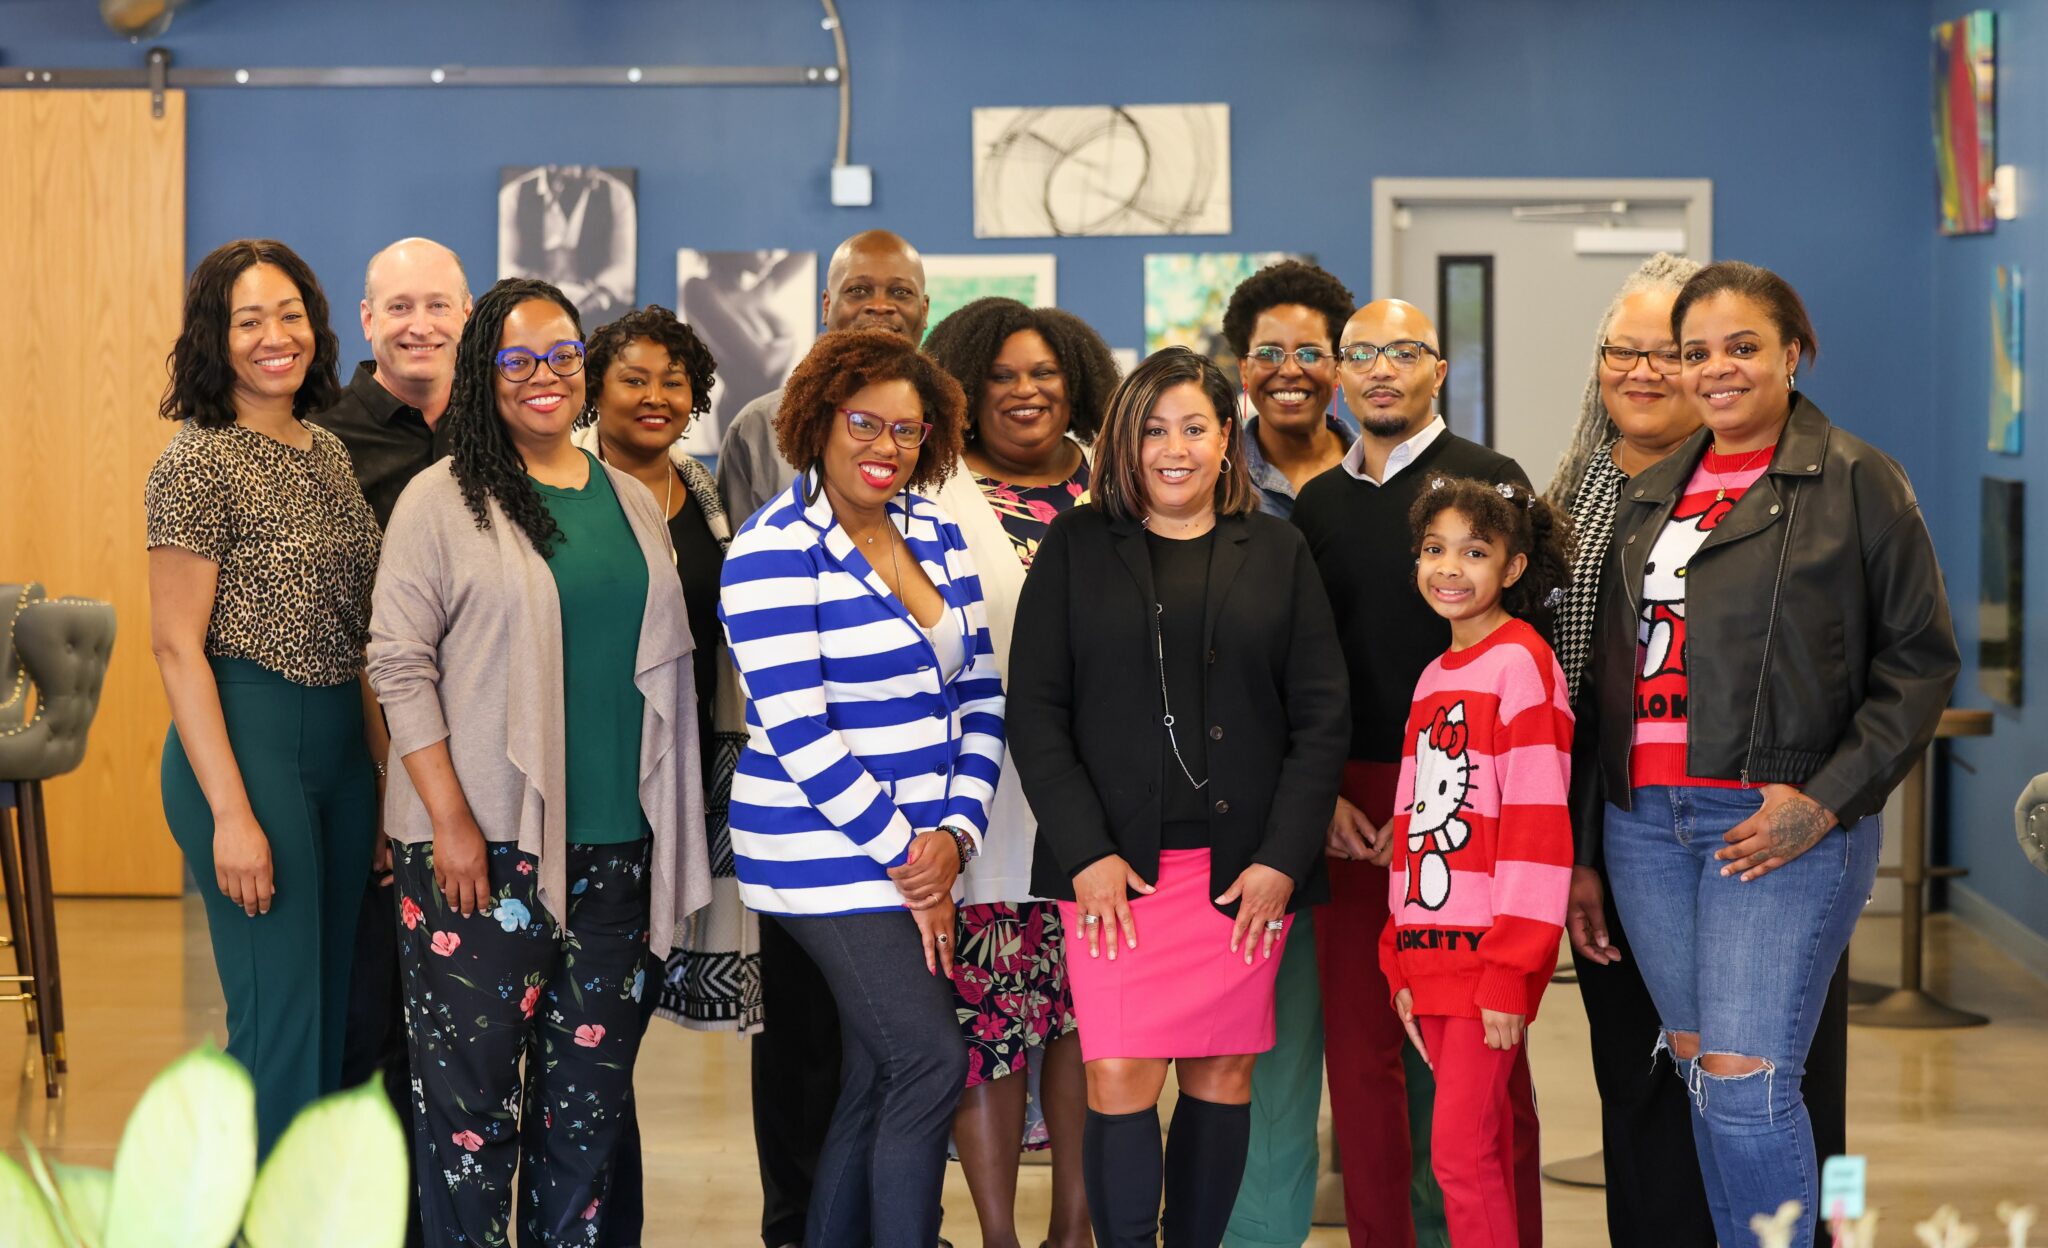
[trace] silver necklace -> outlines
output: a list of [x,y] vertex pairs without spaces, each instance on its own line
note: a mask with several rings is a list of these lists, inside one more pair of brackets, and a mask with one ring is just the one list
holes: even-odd
[[1175,729],[1176,718],[1172,712],[1168,695],[1163,650],[1163,604],[1155,603],[1155,651],[1157,658],[1163,710],[1162,722],[1168,734],[1170,746],[1180,769],[1190,785],[1197,790],[1204,788],[1208,782],[1207,778],[1197,781],[1193,776],[1185,761],[1178,743]]

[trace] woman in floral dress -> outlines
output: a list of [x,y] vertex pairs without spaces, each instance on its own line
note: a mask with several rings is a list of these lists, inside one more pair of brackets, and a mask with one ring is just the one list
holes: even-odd
[[[954,1137],[988,1248],[1018,1248],[1014,1211],[1020,1138],[1029,1149],[1061,1142],[1054,1155],[1054,1197],[1047,1242],[1054,1248],[1074,1248],[1091,1242],[1079,1146],[1086,1096],[1057,908],[1031,894],[1029,880],[1037,829],[1012,766],[1004,765],[983,854],[964,873],[953,974],[956,1009],[969,1052],[967,1086],[955,1117]],[[971,411],[963,463],[935,499],[961,528],[980,574],[997,663],[1007,660],[1017,598],[1040,539],[1055,517],[1086,497],[1089,466],[1086,452],[1117,379],[1115,364],[1101,338],[1081,320],[1053,309],[1031,309],[1013,300],[988,297],[965,306],[934,327],[925,349],[963,385]]]

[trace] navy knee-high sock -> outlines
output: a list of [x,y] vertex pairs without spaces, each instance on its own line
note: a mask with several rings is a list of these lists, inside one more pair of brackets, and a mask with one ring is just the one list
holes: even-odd
[[1154,1248],[1156,1236],[1162,1179],[1162,1144],[1157,1106],[1129,1114],[1103,1114],[1089,1108],[1085,1119],[1082,1164],[1092,1223],[1099,1248]]
[[1222,1242],[1243,1178],[1250,1132],[1250,1105],[1224,1104],[1195,1098],[1182,1091],[1176,1105],[1165,1150],[1165,1213],[1163,1226],[1166,1248],[1215,1248]]

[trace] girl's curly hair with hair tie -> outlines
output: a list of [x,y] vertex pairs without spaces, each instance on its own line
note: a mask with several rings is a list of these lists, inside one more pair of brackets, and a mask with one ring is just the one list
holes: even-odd
[[1504,541],[1508,557],[1524,555],[1528,562],[1521,577],[1503,591],[1502,604],[1511,615],[1525,620],[1557,607],[1570,580],[1575,538],[1568,515],[1532,490],[1510,483],[1493,483],[1469,478],[1434,476],[1410,508],[1411,550],[1419,560],[1423,539],[1432,521],[1445,510],[1456,510],[1468,521],[1476,535],[1491,541]]
[[444,417],[450,435],[452,467],[467,505],[481,530],[490,528],[489,504],[493,499],[544,559],[550,557],[562,533],[527,474],[525,463],[497,411],[495,384],[499,375],[496,360],[505,320],[518,305],[538,299],[558,305],[581,339],[580,319],[572,302],[554,285],[537,279],[511,278],[498,281],[477,300],[458,344],[449,406]]

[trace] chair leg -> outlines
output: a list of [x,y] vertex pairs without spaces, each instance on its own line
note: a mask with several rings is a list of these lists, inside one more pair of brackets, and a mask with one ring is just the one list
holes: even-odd
[[[12,800],[0,807],[0,886],[4,886],[10,938],[16,974],[32,977],[34,973],[31,962],[33,942],[26,912],[24,885],[16,838],[18,806]],[[21,984],[26,1028],[30,1034],[36,1034],[38,1013],[33,978]]]
[[31,781],[17,784],[22,855],[30,926],[34,933],[32,959],[41,1006],[38,1012],[38,1030],[43,1061],[46,1097],[57,1097],[58,1058],[56,1010],[54,1006],[55,960],[55,925],[46,854],[46,838],[39,835],[43,794],[39,782]]

